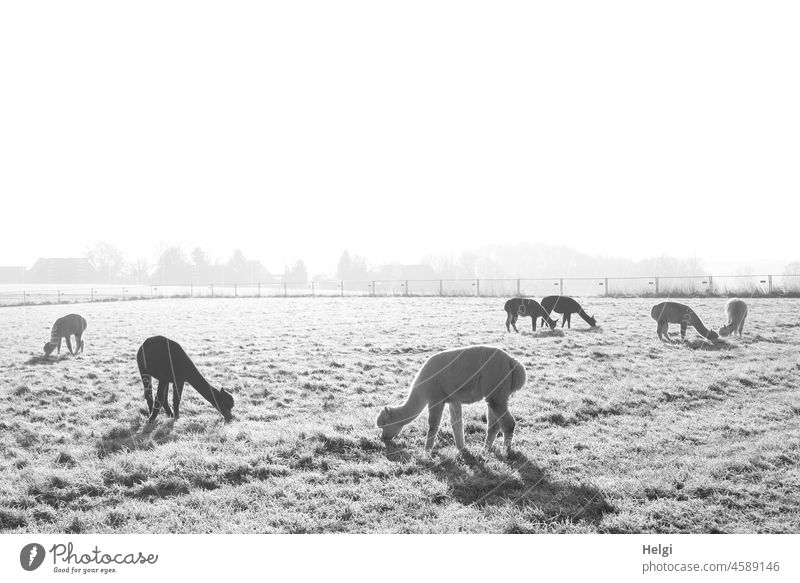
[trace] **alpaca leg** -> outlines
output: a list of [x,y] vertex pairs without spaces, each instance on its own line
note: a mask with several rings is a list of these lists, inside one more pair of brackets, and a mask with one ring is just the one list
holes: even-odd
[[451,402],[449,405],[450,415],[454,438],[456,446],[459,451],[464,449],[465,445],[462,412],[462,405],[458,402]]
[[499,418],[492,403],[487,402],[487,430],[485,443],[485,447],[487,450],[491,450],[494,442],[500,430]]
[[669,332],[669,324],[666,320],[659,323],[660,332],[659,333],[659,338],[663,334],[667,342],[674,343],[672,339]]
[[681,323],[680,333],[681,337],[681,341],[685,341],[686,329],[687,331],[688,324],[684,319]]
[[77,334],[75,335],[76,341],[76,354],[79,352],[83,352],[84,343],[82,339],[82,335],[81,334]]
[[537,328],[537,318],[534,316],[532,316],[532,330],[535,332]]
[[152,413],[153,409],[153,396],[152,377],[147,374],[142,374],[142,379],[144,386],[144,394],[148,407],[148,414]]
[[176,382],[173,387],[173,406],[174,418],[177,420],[179,416],[179,410],[180,402],[182,398],[183,387],[184,383],[182,382]]
[[444,408],[444,403],[436,403],[438,404],[428,406],[428,421],[429,427],[426,440],[426,450],[431,451],[435,442],[438,430],[441,420]]
[[747,316],[743,317],[738,328],[738,334],[740,338],[742,337],[742,333],[746,317]]
[[[169,417],[174,417],[173,411],[169,403],[169,383],[167,383],[167,388],[164,395],[164,399],[162,403],[165,413]],[[173,398],[175,393],[175,388],[173,383]]]
[[159,379],[157,388],[156,397],[153,404],[153,408],[147,423],[154,421],[160,411],[162,404],[166,402],[167,392],[169,384],[170,383],[162,381]]
[[515,419],[506,406],[504,413],[499,419],[504,439],[504,446],[506,450],[510,450],[516,423]]
[[517,332],[518,333],[519,332],[516,326],[516,323],[518,319],[518,317],[515,313],[512,318],[512,322],[511,323],[516,333]]
[[571,313],[567,313],[569,314],[566,314],[567,325],[568,329],[571,328]]
[[67,336],[66,337],[66,344],[68,348],[71,355],[74,355],[71,342],[71,336],[69,335]]

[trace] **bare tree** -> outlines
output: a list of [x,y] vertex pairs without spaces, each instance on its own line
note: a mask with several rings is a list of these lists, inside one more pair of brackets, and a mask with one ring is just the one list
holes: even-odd
[[98,271],[100,277],[104,283],[114,283],[119,281],[123,272],[124,262],[124,256],[118,247],[106,241],[98,241],[86,249],[87,258],[92,262]]

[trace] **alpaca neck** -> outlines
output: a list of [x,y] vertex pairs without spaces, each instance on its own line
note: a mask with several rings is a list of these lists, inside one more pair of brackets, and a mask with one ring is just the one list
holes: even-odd
[[406,402],[402,405],[396,408],[393,412],[394,422],[404,424],[409,423],[419,416],[427,404],[427,400],[422,396],[418,385],[415,384],[412,389]]
[[695,318],[693,324],[694,327],[697,332],[704,337],[708,336],[710,331],[705,326],[701,319],[695,313]]
[[219,399],[219,391],[210,385],[207,381],[192,363],[187,372],[185,380],[187,382],[196,390],[210,403],[218,410],[220,410]]
[[585,311],[581,308],[580,310],[579,308],[578,314],[583,320],[591,326],[592,326],[596,325],[592,322],[592,320]]

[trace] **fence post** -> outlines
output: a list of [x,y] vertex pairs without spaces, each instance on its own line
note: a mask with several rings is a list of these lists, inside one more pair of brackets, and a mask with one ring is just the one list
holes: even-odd
[[772,275],[768,275],[768,290],[769,294],[772,294],[773,290],[773,277]]
[[476,279],[476,296],[479,297],[480,297],[480,279]]
[[315,283],[312,279],[311,284],[312,297],[315,297]]
[[657,277],[654,278],[655,284],[655,294],[658,295],[659,293],[659,278]]
[[26,291],[23,290],[23,305],[27,305],[26,295]]
[[374,298],[376,290],[375,289],[375,281],[371,281],[370,286],[370,293]]
[[234,293],[235,297],[238,297],[238,292],[237,285],[238,284],[234,283]]
[[124,301],[125,298],[126,288],[123,287],[122,290],[122,300]]
[[404,295],[407,296],[409,295],[409,291],[408,280],[404,280]]
[[709,275],[708,277],[709,295],[713,295],[713,276]]
[[442,297],[443,297],[443,280],[440,279],[439,282],[439,296]]
[[607,297],[609,295],[608,282],[608,278],[605,278],[604,281],[604,292]]
[[560,278],[559,281],[559,295],[563,295],[563,278]]
[[193,297],[193,283],[190,283],[190,297]]
[[261,286],[260,281],[257,285],[257,297],[261,298]]
[[57,303],[60,304],[61,302],[61,291],[59,290],[57,290]]
[[214,283],[210,284],[211,296],[213,299],[214,295]]
[[517,296],[521,296],[521,280],[518,278],[516,281],[516,294]]
[[90,302],[93,302],[94,294],[94,290],[92,287],[90,290]]

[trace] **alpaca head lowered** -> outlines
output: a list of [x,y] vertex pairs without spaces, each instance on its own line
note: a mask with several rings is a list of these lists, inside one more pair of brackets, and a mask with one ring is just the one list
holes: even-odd
[[54,343],[48,341],[44,344],[44,348],[43,349],[46,356],[48,356],[56,349],[57,345]]
[[724,326],[720,327],[718,332],[719,336],[724,337],[725,337],[729,336],[733,329],[733,326],[723,325]]
[[218,407],[221,414],[222,414],[226,421],[230,421],[232,418],[232,409],[234,405],[234,400],[232,395],[223,388],[219,392],[217,399]]
[[404,424],[394,419],[396,411],[387,406],[386,405],[380,412],[376,422],[377,427],[382,429],[381,439],[385,441],[391,440],[399,434],[404,426]]
[[713,330],[709,330],[707,336],[706,334],[706,338],[710,341],[714,342],[718,340],[719,338],[719,334]]
[[596,318],[594,315],[588,318],[588,323],[589,323],[591,327],[597,327]]
[[556,319],[551,319],[547,322],[552,331],[553,330],[555,329],[559,320],[558,318]]

